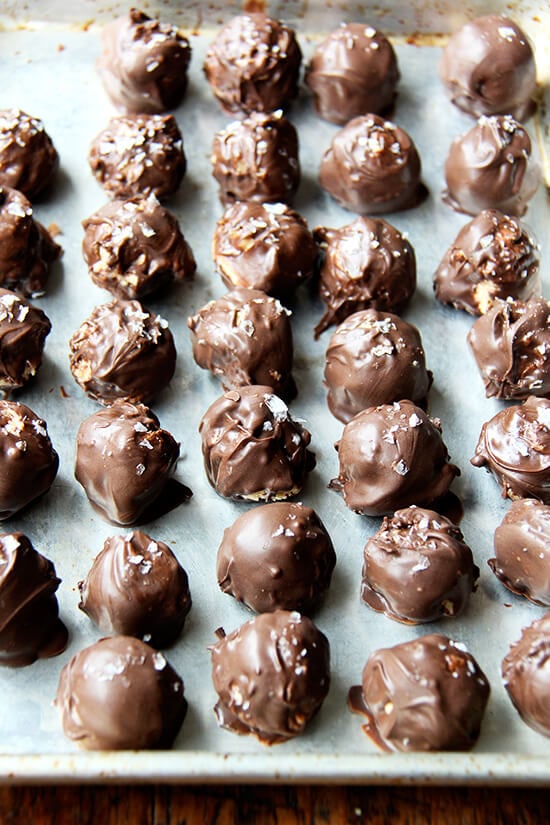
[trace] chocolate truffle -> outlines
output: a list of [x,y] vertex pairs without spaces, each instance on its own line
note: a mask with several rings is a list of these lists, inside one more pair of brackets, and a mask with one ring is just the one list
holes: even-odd
[[211,154],[212,172],[219,185],[219,200],[225,205],[239,200],[261,202],[291,202],[300,182],[300,168],[298,154],[298,138],[295,126],[278,111],[271,113],[253,113],[241,121],[235,121],[214,135]]
[[194,316],[188,319],[195,362],[202,368],[209,370],[221,380],[224,391],[254,384],[270,386],[275,394],[289,402],[296,394],[296,386],[291,374],[293,355],[293,339],[288,310],[276,299],[259,290],[238,288],[207,304]]
[[466,607],[480,572],[474,563],[472,553],[459,528],[446,518],[431,510],[413,506],[397,511],[391,518],[386,516],[377,532],[369,538],[364,550],[361,597],[366,604],[394,620],[410,624],[424,623],[459,615]]
[[488,311],[495,300],[511,298],[525,300],[540,294],[539,259],[539,247],[529,231],[516,217],[508,216],[495,209],[485,209],[461,229],[443,257],[434,276],[434,289],[437,300],[473,315],[481,315]]
[[464,645],[440,634],[430,634],[414,640],[376,651],[370,655],[363,670],[362,685],[351,688],[349,698],[350,709],[368,716],[364,730],[380,748],[386,751],[469,751],[477,741],[490,692],[488,680],[472,655],[468,653]]
[[159,420],[151,410],[143,405],[118,400],[84,420],[78,429],[76,447],[75,478],[83,487],[90,502],[103,518],[117,524],[126,525],[135,524],[153,502],[164,492],[167,482],[174,474],[179,454],[179,445],[168,431],[160,428]]
[[315,455],[307,449],[311,438],[310,433],[299,423],[293,420],[285,403],[267,386],[252,385],[227,392],[211,404],[200,422],[199,431],[201,435],[205,472],[210,483],[221,496],[252,501],[264,501],[283,500],[299,494],[303,487],[307,475],[315,465]]
[[151,18],[133,7],[127,14],[116,19],[104,27],[101,33],[102,50],[97,62],[97,68],[105,89],[114,104],[122,110],[139,113],[159,113],[176,107],[183,98],[187,85],[187,71],[191,56],[190,42],[173,26]]
[[219,698],[215,710],[219,725],[239,734],[254,734],[263,744],[270,745],[282,742],[301,734],[320,708],[329,690],[330,678],[330,654],[328,640],[310,619],[295,611],[278,610],[258,615],[227,636],[219,631],[220,640],[211,647],[213,684]]
[[42,121],[18,109],[2,109],[0,113],[0,186],[9,187],[18,190],[31,200],[42,194],[51,182],[58,167],[59,158],[51,139],[45,130]]
[[217,573],[218,583],[223,592],[230,594],[253,610],[262,613],[277,609],[296,610],[308,614],[315,608],[328,588],[336,561],[336,557],[332,542],[321,520],[311,508],[299,503],[277,502],[257,506],[242,515],[225,531],[217,555]]
[[64,734],[85,750],[130,750],[170,748],[182,725],[187,709],[183,682],[162,654],[141,640],[127,636],[116,636],[102,639],[75,654],[61,672],[55,703],[60,711]]
[[19,667],[29,665],[38,659],[56,656],[65,649],[68,637],[67,629],[59,618],[56,592],[60,583],[52,562],[36,551],[29,539],[20,532],[0,534],[0,602],[2,614],[0,629],[0,665]]
[[61,255],[61,248],[51,237],[49,233],[38,221],[34,220],[31,203],[21,192],[0,185],[0,284],[21,294],[29,297],[41,295],[46,291],[49,265]]
[[467,335],[467,339],[477,363],[485,388],[486,396],[507,399],[525,399],[530,395],[550,397],[550,303],[541,298],[534,298],[528,301],[496,301],[488,312],[474,323]]
[[382,218],[357,217],[353,222],[339,229],[317,227],[314,231],[314,237],[320,245],[323,255],[320,271],[320,296],[327,307],[325,314],[315,328],[316,337],[330,326],[339,323],[356,311],[372,308],[376,310],[399,313],[406,307],[416,289],[416,260],[413,247],[397,229]]
[[464,111],[476,117],[483,115],[509,114],[522,121],[534,109],[533,98],[536,88],[536,69],[533,51],[525,34],[516,23],[509,18],[499,15],[486,15],[468,22],[452,35],[444,48],[439,68],[439,75],[452,102]]
[[41,364],[45,340],[51,329],[51,323],[43,311],[8,290],[0,288],[0,390],[7,392],[23,387],[37,372]]
[[411,505],[428,506],[444,495],[459,472],[458,468],[449,462],[449,455],[441,435],[441,426],[438,419],[433,419],[411,401],[402,401],[370,408],[359,413],[346,424],[341,438],[337,445],[340,470],[338,477],[332,480],[329,487],[343,494],[346,505],[355,512],[373,516],[390,515],[397,510]]
[[217,224],[214,232],[212,250],[215,265],[228,289],[239,286],[260,289],[269,294],[284,299],[290,298],[299,285],[314,273],[318,250],[305,220],[297,213],[283,203],[263,204],[250,201],[230,204]]
[[526,212],[529,200],[534,196],[541,179],[540,166],[531,158],[532,146],[530,138],[525,129],[510,115],[481,116],[475,126],[452,142],[445,164],[444,172],[447,186],[443,193],[443,200],[456,211],[472,215],[489,208],[496,208],[509,215],[520,216]]
[[432,373],[426,369],[424,351],[418,329],[394,314],[368,309],[351,315],[337,327],[331,338],[326,352],[324,376],[329,409],[336,418],[346,423],[355,415],[368,407],[390,403],[406,398],[426,409],[427,395],[432,383]]
[[319,175],[320,185],[344,208],[360,214],[383,214],[413,207],[422,199],[422,187],[420,182],[421,162],[416,148],[411,138],[403,129],[375,114],[365,114],[355,118],[335,134],[329,147],[322,157]]
[[92,143],[89,154],[89,163],[92,173],[108,193],[116,198],[128,198],[153,194],[162,199],[174,194],[178,189],[186,171],[186,158],[184,152],[182,135],[173,115],[147,114],[129,114],[112,118],[106,128],[99,133]]
[[146,198],[140,197],[124,200],[112,200],[82,222],[85,233],[83,243],[83,254],[93,281],[119,298],[140,299],[161,289],[175,280],[180,281],[192,279],[196,269],[195,259],[190,248],[182,234],[176,217],[161,205],[152,193]]
[[353,23],[343,23],[316,47],[306,72],[305,81],[312,92],[316,112],[324,119],[342,125],[354,117],[368,113],[383,113],[392,107],[396,94],[396,87],[400,77],[396,55],[390,42],[381,32],[367,24]]
[[145,310],[137,300],[129,301],[115,300],[109,303],[97,306],[70,339],[70,368],[75,380],[89,396],[106,405],[119,398],[135,402],[149,401],[168,385],[175,371],[176,353],[173,338],[166,321],[155,313]]
[[515,708],[522,719],[532,729],[545,736],[550,737],[550,710],[549,695],[550,673],[550,614],[547,613],[540,619],[533,622],[524,629],[519,640],[511,645],[508,653],[502,661],[501,671],[504,686]]
[[512,503],[501,523],[495,530],[494,539],[495,558],[489,559],[488,564],[496,576],[509,590],[528,599],[536,604],[550,607],[550,556],[547,551],[550,546],[550,507],[532,499],[518,499]]
[[49,490],[56,476],[59,464],[59,459],[48,435],[45,421],[41,419],[28,407],[20,403],[0,399],[0,521],[9,518]]
[[107,538],[102,550],[95,559],[85,580],[79,583],[80,599],[79,608],[88,615],[104,634],[134,636],[142,639],[157,648],[171,645],[180,634],[191,606],[191,598],[186,573],[169,547],[161,541],[157,541],[139,530],[123,536],[118,535]]
[[550,505],[550,400],[533,396],[529,396],[523,404],[510,406],[500,411],[483,425],[475,452],[471,462],[476,467],[486,467],[492,472],[502,489],[502,496],[513,499],[520,498],[534,498]]
[[213,93],[226,114],[260,112],[270,112],[286,106],[297,94],[302,54],[293,29],[259,12],[235,16],[225,24],[208,48],[204,65],[204,73]]

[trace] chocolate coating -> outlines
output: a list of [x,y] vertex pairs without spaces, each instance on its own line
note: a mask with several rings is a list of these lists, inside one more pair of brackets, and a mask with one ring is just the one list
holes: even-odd
[[135,524],[151,504],[164,492],[167,482],[174,474],[179,454],[179,445],[168,431],[161,429],[158,419],[152,411],[143,405],[115,399],[112,405],[98,411],[83,421],[78,429],[76,447],[75,479],[82,485],[91,504],[102,517],[116,524],[126,525]]
[[149,401],[168,385],[175,371],[176,353],[173,338],[166,321],[155,313],[145,310],[137,300],[131,301],[115,300],[109,303],[97,306],[70,339],[70,368],[75,380],[90,397],[106,405],[119,398],[135,402]]
[[289,313],[277,299],[268,296],[259,290],[241,288],[232,290],[216,300],[210,301],[194,316],[188,319],[194,359],[201,368],[210,370],[220,380],[225,391],[253,384],[270,386],[275,394],[288,401],[296,397],[296,386],[291,373],[293,357],[293,339]]
[[41,120],[18,109],[2,109],[0,113],[0,186],[16,189],[32,200],[42,194],[51,183],[59,164],[58,154]]
[[183,98],[187,87],[187,71],[191,57],[190,43],[174,26],[152,19],[143,12],[132,7],[127,14],[116,19],[103,28],[101,34],[102,50],[96,65],[105,89],[113,103],[124,111],[140,113],[159,113],[176,107]]
[[276,202],[291,203],[300,181],[300,168],[298,154],[298,138],[295,126],[279,111],[267,114],[255,112],[240,121],[235,121],[215,134],[212,145],[212,173],[219,185],[219,200],[225,205],[241,200],[263,203]]
[[507,399],[526,399],[529,395],[550,396],[550,303],[541,298],[534,298],[528,301],[496,301],[488,312],[476,321],[468,332],[467,339],[476,360],[485,388],[486,396]]
[[384,34],[370,26],[358,22],[342,24],[332,32],[316,47],[306,72],[305,81],[313,94],[315,110],[321,117],[331,122],[342,125],[354,117],[368,113],[382,113],[392,107],[396,94],[396,87],[400,77],[396,56],[391,44]]
[[439,75],[452,102],[464,111],[476,117],[483,115],[509,114],[521,121],[530,114],[534,108],[533,97],[536,90],[536,69],[533,51],[525,33],[512,19],[501,15],[486,15],[468,22],[452,35],[444,48],[439,68]]
[[547,554],[550,546],[550,507],[532,499],[518,499],[512,503],[501,523],[495,530],[494,539],[495,558],[489,559],[488,564],[496,576],[509,590],[528,599],[536,604],[550,607],[550,558]]
[[363,671],[362,685],[350,690],[350,708],[366,714],[368,719],[365,731],[381,749],[388,751],[469,751],[477,741],[490,692],[489,682],[474,658],[462,644],[440,634],[430,634],[411,641],[375,651],[368,659]]
[[61,248],[51,237],[49,233],[39,222],[34,220],[31,202],[21,192],[0,185],[0,284],[25,296],[36,296],[44,294],[47,282],[49,265],[61,255]]
[[180,634],[191,606],[191,600],[187,575],[168,546],[140,531],[135,531],[124,536],[117,535],[107,538],[102,550],[95,559],[85,580],[78,583],[80,598],[79,608],[88,615],[104,634],[134,636],[142,639],[157,648],[171,645]]
[[320,296],[328,308],[315,329],[316,337],[330,326],[339,323],[356,311],[372,308],[376,310],[399,313],[406,307],[416,289],[416,260],[413,247],[399,231],[384,219],[378,218],[358,217],[353,222],[339,229],[317,227],[314,231],[314,236],[324,252],[320,270]]
[[65,649],[68,637],[67,629],[58,616],[58,603],[56,593],[60,582],[52,562],[36,551],[29,539],[20,532],[0,534],[0,605],[1,609],[0,632],[0,666],[19,667],[29,665],[38,659],[56,656]]
[[49,490],[56,476],[59,464],[58,454],[54,449],[47,432],[46,423],[24,404],[0,399],[0,521],[9,518]]
[[533,622],[524,629],[519,640],[511,645],[508,653],[502,661],[501,670],[504,686],[515,708],[524,722],[534,730],[545,736],[550,736],[550,704],[549,700],[550,666],[550,615],[547,613],[540,619]]
[[432,383],[432,372],[426,369],[424,349],[418,329],[396,315],[371,309],[367,309],[351,315],[337,327],[330,340],[326,353],[324,374],[329,409],[336,418],[346,423],[355,415],[368,407],[390,403],[406,398],[426,409],[427,396]]
[[529,396],[523,404],[510,406],[500,411],[483,425],[471,464],[477,467],[486,467],[493,473],[502,490],[502,496],[510,498],[534,498],[550,505],[550,400],[533,396]]
[[98,134],[91,144],[89,155],[89,163],[92,173],[108,193],[117,199],[154,194],[161,200],[177,192],[186,170],[186,162],[182,136],[176,121],[172,115],[149,114],[129,114],[112,118],[105,129]]
[[330,681],[330,656],[328,640],[310,619],[297,612],[278,610],[256,616],[211,647],[213,684],[219,698],[214,710],[220,725],[239,734],[254,734],[263,744],[270,745],[285,741],[302,733],[308,723],[319,710],[328,692]]
[[51,324],[44,312],[9,290],[0,288],[0,390],[7,392],[23,387],[37,372],[41,364],[45,340],[51,329]]
[[196,264],[192,251],[181,232],[177,218],[160,204],[154,195],[109,202],[82,222],[85,233],[83,243],[83,254],[93,281],[116,296],[128,299],[140,299],[161,289],[175,280],[180,281],[192,279],[196,269]]
[[528,229],[515,217],[506,215],[495,209],[485,209],[463,227],[443,257],[434,276],[434,287],[436,299],[473,315],[480,315],[487,312],[495,300],[511,298],[525,300],[540,294],[539,260],[539,247]]
[[319,174],[319,183],[342,207],[360,214],[376,215],[410,208],[418,204],[421,198],[421,161],[411,137],[400,127],[375,114],[370,113],[353,118],[333,138],[331,144],[322,157]]
[[257,506],[242,515],[229,527],[225,529],[217,556],[217,577],[220,588],[260,614],[278,609],[295,610],[308,614],[315,608],[329,587],[336,557],[332,542],[321,520],[311,508],[299,503],[278,502]]
[[369,606],[394,620],[411,624],[425,623],[459,615],[467,606],[480,572],[474,563],[472,553],[459,528],[446,518],[431,510],[412,506],[398,511],[391,518],[386,517],[378,531],[370,537],[365,546],[362,575],[361,598]]
[[215,265],[224,283],[228,288],[241,287],[260,289],[269,294],[284,299],[290,297],[299,285],[313,274],[318,254],[317,247],[305,221],[298,213],[281,203],[237,202],[228,206],[223,216],[217,223],[213,237],[212,252]]
[[441,435],[441,426],[438,419],[433,419],[411,401],[403,401],[369,408],[357,414],[344,428],[342,436],[337,445],[340,470],[338,477],[332,480],[329,487],[343,494],[346,505],[353,511],[371,516],[391,515],[394,511],[411,505],[428,506],[447,492],[459,469],[449,462],[449,455]]
[[60,711],[64,734],[85,750],[130,750],[170,748],[182,725],[187,709],[183,682],[162,654],[140,640],[129,636],[116,636],[102,639],[77,653],[61,671],[55,703]]
[[529,200],[534,196],[541,179],[540,166],[531,158],[532,146],[528,132],[510,115],[481,116],[475,126],[452,142],[445,164],[446,188],[443,193],[443,200],[456,211],[472,215],[489,208],[495,208],[509,215],[521,216],[526,212]]
[[223,27],[209,46],[203,68],[207,80],[222,109],[226,114],[260,112],[269,112],[285,107],[297,94],[302,54],[293,29],[262,13],[250,13],[233,17]]
[[210,483],[219,494],[225,497],[255,501],[283,500],[299,494],[304,485],[307,474],[315,465],[315,455],[307,449],[311,438],[310,433],[290,416],[287,405],[267,386],[252,385],[227,392],[211,404],[201,420],[199,430],[201,435],[205,472]]

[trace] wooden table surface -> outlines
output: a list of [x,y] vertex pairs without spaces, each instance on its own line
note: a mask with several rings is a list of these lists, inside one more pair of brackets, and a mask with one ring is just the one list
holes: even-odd
[[137,787],[105,786],[67,787],[0,787],[0,825],[93,825],[234,825],[353,825],[364,822],[370,825],[426,825],[436,823],[443,825],[541,825],[550,822],[550,791],[541,789],[389,787],[243,786],[147,786]]

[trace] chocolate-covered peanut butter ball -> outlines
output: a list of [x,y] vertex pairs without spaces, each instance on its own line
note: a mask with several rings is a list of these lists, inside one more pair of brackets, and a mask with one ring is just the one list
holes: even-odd
[[0,113],[0,186],[17,189],[32,201],[44,192],[52,181],[59,164],[58,154],[41,120],[18,109],[2,109]]
[[531,728],[546,737],[550,737],[550,704],[549,700],[550,672],[550,614],[547,613],[540,619],[533,622],[523,629],[520,639],[511,645],[508,653],[502,661],[501,672],[504,685],[509,697],[522,720]]
[[330,654],[328,640],[310,619],[295,611],[278,610],[260,614],[226,636],[220,631],[220,640],[211,647],[213,685],[219,696],[215,711],[219,725],[239,734],[254,734],[262,744],[271,745],[285,741],[303,733],[306,726],[319,710],[328,692],[330,683]]
[[45,340],[51,330],[51,323],[44,312],[9,290],[0,288],[0,390],[7,393],[22,388],[36,374],[41,364]]
[[101,35],[102,50],[96,65],[105,89],[113,103],[123,111],[142,113],[160,113],[176,107],[183,98],[187,87],[187,70],[192,56],[189,42],[176,27],[151,18],[138,9],[132,8],[125,15],[117,18],[103,28]]

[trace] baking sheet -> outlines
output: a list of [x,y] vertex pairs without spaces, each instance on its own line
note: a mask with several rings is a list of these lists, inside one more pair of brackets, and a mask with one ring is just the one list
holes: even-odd
[[[81,25],[66,16],[19,29],[8,5],[4,10],[0,47],[1,106],[17,106],[42,119],[60,154],[61,168],[52,196],[34,208],[37,219],[60,226],[64,258],[54,267],[47,296],[37,300],[53,322],[40,375],[19,397],[47,421],[51,438],[60,456],[60,472],[49,494],[31,509],[5,523],[2,529],[25,531],[39,551],[53,560],[62,583],[58,592],[61,614],[71,633],[66,653],[20,670],[0,670],[0,781],[252,781],[533,783],[550,781],[550,742],[521,723],[500,683],[500,661],[523,627],[545,611],[511,594],[498,583],[485,562],[492,554],[492,534],[507,508],[492,477],[469,464],[482,423],[499,409],[499,402],[485,399],[482,384],[464,339],[473,319],[436,304],[432,292],[432,272],[465,220],[440,202],[444,161],[450,141],[473,123],[446,100],[435,71],[440,49],[429,40],[395,41],[403,80],[393,119],[410,132],[420,151],[429,198],[420,208],[387,216],[414,244],[418,262],[418,290],[404,317],[419,327],[434,380],[429,411],[442,419],[444,441],[463,474],[452,486],[463,502],[465,512],[461,527],[482,572],[478,588],[464,617],[416,627],[397,624],[367,608],[359,599],[363,545],[380,521],[354,515],[326,485],[338,470],[334,446],[343,426],[328,414],[321,379],[330,331],[314,342],[312,331],[324,308],[303,288],[294,310],[295,376],[300,392],[291,409],[310,429],[317,462],[300,499],[317,510],[333,539],[338,561],[329,595],[313,618],[332,643],[332,686],[322,710],[301,738],[268,749],[251,737],[239,737],[216,726],[208,650],[218,626],[230,631],[252,615],[217,588],[214,559],[224,528],[249,506],[225,501],[210,488],[203,473],[197,425],[203,413],[220,392],[220,384],[193,363],[186,319],[208,300],[225,292],[210,259],[210,239],[221,210],[210,168],[209,151],[213,134],[227,122],[208,90],[201,69],[205,49],[215,32],[217,19],[194,31],[189,92],[176,114],[184,136],[189,169],[179,194],[166,204],[176,213],[199,264],[196,280],[147,305],[168,319],[176,340],[178,363],[175,379],[153,407],[161,422],[183,444],[177,477],[195,492],[190,502],[142,529],[170,545],[188,572],[194,605],[181,638],[165,655],[184,679],[190,710],[172,753],[81,753],[63,735],[53,700],[60,669],[75,652],[101,636],[78,608],[77,582],[84,577],[107,536],[126,531],[103,522],[93,511],[73,477],[75,435],[80,422],[98,408],[74,383],[68,367],[68,338],[95,306],[111,297],[91,283],[81,256],[82,220],[107,200],[89,171],[86,160],[90,141],[114,113],[92,68],[99,48],[98,25]],[[438,630],[466,643],[491,681],[492,693],[480,739],[472,754],[382,755],[361,731],[361,719],[347,712],[347,688],[359,682],[364,661],[372,650]],[[326,197],[316,182],[320,158],[337,128],[314,117],[306,89],[288,114],[299,129],[303,180],[294,206],[314,225],[342,226],[355,218]],[[542,279],[548,296],[548,208],[546,190],[541,187],[525,218],[542,243]],[[288,3],[286,16],[295,18],[306,60],[314,45],[316,33],[299,3]],[[534,38],[550,31],[550,13],[545,3],[531,3],[525,23]],[[325,19],[327,29],[338,19],[358,19],[360,4],[345,11],[335,5]],[[82,4],[80,23],[96,10],[98,19],[106,13],[90,2]],[[159,9],[162,19],[179,19],[165,4]],[[197,3],[178,6],[196,16]],[[47,5],[31,4],[28,14]],[[400,7],[391,7],[395,21]]]

